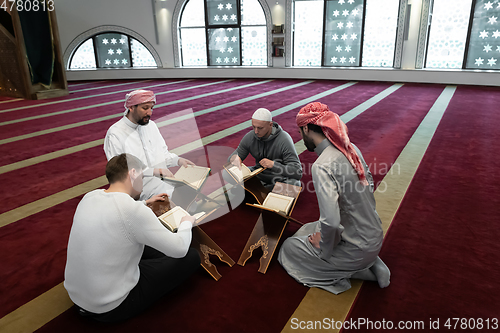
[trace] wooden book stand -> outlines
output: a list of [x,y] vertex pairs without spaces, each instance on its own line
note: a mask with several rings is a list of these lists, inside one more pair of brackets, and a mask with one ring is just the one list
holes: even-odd
[[250,201],[255,203],[262,204],[265,199],[267,195],[270,191],[263,186],[261,182],[256,176],[257,175],[264,170],[263,167],[261,171],[254,174],[252,176],[244,177],[242,181],[238,179],[233,174],[229,169],[233,164],[229,163],[223,166],[226,171],[235,181],[237,183],[236,186],[242,186],[249,195],[244,198],[251,198]]
[[[200,256],[201,262],[201,266],[217,281],[221,278],[221,274],[218,271],[215,265],[210,262],[209,255],[216,255],[221,261],[226,263],[231,267],[235,264],[234,260],[225,253],[199,226],[192,227],[192,239],[191,246],[197,250]],[[174,202],[170,201],[167,196],[165,202],[156,202],[147,205],[152,209],[156,216],[160,216],[172,208],[176,206]],[[207,213],[205,216],[211,215],[215,210]]]
[[204,184],[197,189],[193,187],[188,184],[180,182],[172,183],[175,187],[174,191],[172,195],[172,200],[176,202],[176,203],[187,211],[192,204],[197,198],[201,198],[201,200],[205,201],[209,201],[216,204],[220,206],[221,204],[201,192],[201,190]]
[[271,192],[294,198],[292,205],[287,213],[273,210],[265,207],[248,204],[247,205],[260,209],[261,213],[247,242],[242,252],[238,261],[239,265],[244,266],[246,262],[252,255],[254,250],[261,246],[263,253],[260,259],[260,263],[259,272],[265,274],[288,221],[292,220],[301,224],[302,223],[290,217],[301,190],[301,187],[277,182]]

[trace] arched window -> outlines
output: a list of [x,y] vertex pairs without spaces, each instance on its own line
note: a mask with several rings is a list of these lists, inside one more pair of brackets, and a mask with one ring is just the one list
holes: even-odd
[[117,68],[130,68],[153,67],[158,67],[156,61],[151,53],[142,43],[126,34],[119,32],[104,32],[95,35],[89,38],[79,45],[73,53],[69,63],[69,69]]
[[264,11],[258,0],[188,0],[181,13],[178,27],[181,62],[181,66],[268,66],[268,40],[266,18]]
[[442,69],[477,69],[500,70],[500,2],[493,0],[434,0],[429,5],[428,13],[430,25],[428,31],[426,54],[424,67]]
[[398,33],[398,24],[401,20],[400,15],[405,12],[400,9],[400,0],[294,0],[292,6],[293,28],[293,66],[357,67],[393,67]]

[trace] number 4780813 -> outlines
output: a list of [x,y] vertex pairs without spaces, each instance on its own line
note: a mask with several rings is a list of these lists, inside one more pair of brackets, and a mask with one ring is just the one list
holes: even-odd
[[19,0],[3,0],[0,6],[3,10],[11,12],[15,8],[18,12],[23,11],[54,11],[54,0],[23,0],[25,1]]

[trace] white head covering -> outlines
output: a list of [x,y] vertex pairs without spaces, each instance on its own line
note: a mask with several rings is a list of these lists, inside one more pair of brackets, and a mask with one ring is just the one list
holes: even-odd
[[267,109],[263,108],[258,108],[254,113],[252,117],[252,119],[271,122],[272,120],[272,116],[271,112]]

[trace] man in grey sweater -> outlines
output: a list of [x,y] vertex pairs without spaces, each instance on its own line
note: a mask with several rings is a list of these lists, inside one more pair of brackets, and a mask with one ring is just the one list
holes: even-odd
[[250,153],[255,159],[256,165],[249,168],[252,170],[263,166],[265,170],[256,176],[267,188],[271,189],[276,182],[280,182],[300,186],[300,180],[302,176],[302,167],[297,154],[292,138],[287,132],[282,129],[280,125],[272,121],[272,116],[270,111],[264,108],[260,108],[254,112],[252,119],[252,124],[253,130],[246,134],[233,154],[229,157],[229,161],[234,165],[241,167],[241,163]]

